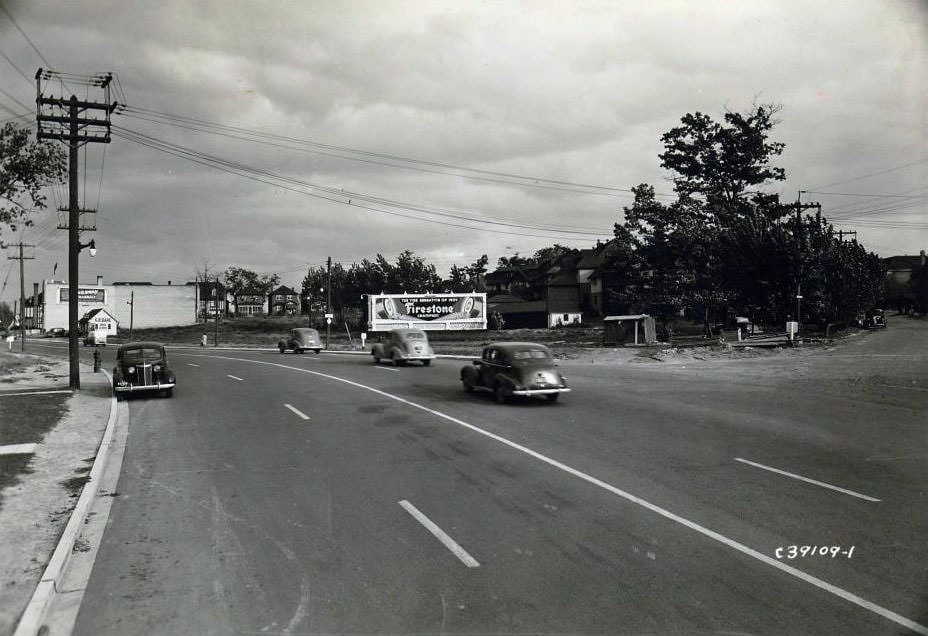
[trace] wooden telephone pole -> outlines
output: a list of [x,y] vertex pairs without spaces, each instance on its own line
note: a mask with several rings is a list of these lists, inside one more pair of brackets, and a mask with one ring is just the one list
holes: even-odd
[[[19,315],[20,337],[21,346],[20,351],[24,353],[26,333],[25,332],[25,294],[24,271],[24,260],[29,260],[34,259],[34,256],[24,256],[23,250],[25,247],[34,248],[35,245],[20,243],[16,244],[12,244],[8,247],[19,247],[19,256],[9,256],[7,260],[16,260],[20,261],[20,295],[18,317]],[[33,306],[33,312],[37,312],[37,307]]]
[[[45,94],[44,88],[53,80],[61,80],[56,72],[39,70],[35,74],[37,95],[37,139],[58,140],[66,142],[69,148],[68,262],[69,266],[68,294],[69,316],[69,385],[71,389],[80,389],[78,325],[79,292],[78,255],[82,248],[93,245],[80,243],[80,209],[78,187],[78,150],[85,143],[110,143],[110,116],[117,106],[117,102],[110,102],[110,84],[113,76],[109,74],[95,76],[88,84],[104,92],[104,102],[82,101],[72,94],[69,99]],[[92,112],[103,113],[103,118],[87,116]],[[70,76],[67,83],[74,83]]]

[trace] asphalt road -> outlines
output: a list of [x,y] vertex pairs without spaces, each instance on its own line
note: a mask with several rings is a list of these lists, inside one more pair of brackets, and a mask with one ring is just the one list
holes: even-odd
[[464,394],[457,379],[461,362],[441,359],[428,368],[375,366],[368,357],[190,349],[170,352],[179,381],[174,398],[138,398],[127,401],[129,437],[118,493],[77,622],[75,634],[893,634],[928,633],[928,508],[925,495],[928,484],[928,323],[895,319],[886,331],[864,333],[833,349],[746,360],[689,360],[684,364],[564,365],[573,391],[557,403],[496,404],[489,396]]

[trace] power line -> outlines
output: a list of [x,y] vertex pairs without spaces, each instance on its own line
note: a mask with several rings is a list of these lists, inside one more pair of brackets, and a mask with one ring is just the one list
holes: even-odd
[[[362,205],[359,201],[465,221],[475,223],[504,226],[591,237],[604,237],[608,232],[574,230],[566,228],[514,223],[469,217],[461,214],[431,209],[401,202],[314,184],[276,174],[168,142],[119,126],[113,126],[114,133],[125,139],[177,156],[240,176],[332,202],[344,204],[376,212],[467,229],[519,235],[525,234],[462,225],[449,222],[398,213],[369,205]],[[301,188],[288,187],[277,182],[296,184]],[[534,235],[543,238],[559,238],[550,236]],[[314,190],[325,192],[331,196],[320,194]]]
[[33,79],[27,75],[14,63],[12,59],[8,56],[0,49],[0,54],[25,80],[31,87],[33,83]]
[[0,8],[7,16],[20,33],[38,55],[45,65],[46,67],[50,67],[51,65],[28,36],[18,24],[6,7],[2,4],[0,4]]
[[917,161],[897,166],[883,170],[862,175],[849,179],[816,186],[816,189],[821,189],[838,185],[854,182],[875,176],[881,175],[928,162],[928,157]]
[[[629,189],[551,179],[461,166],[440,162],[419,159],[318,142],[311,140],[262,132],[239,127],[230,126],[190,117],[166,113],[134,106],[125,106],[120,112],[136,119],[247,141],[354,161],[416,171],[454,176],[515,185],[611,196],[626,196],[634,192]],[[314,150],[284,146],[263,139],[310,147]],[[657,195],[671,197],[675,195],[660,193]]]

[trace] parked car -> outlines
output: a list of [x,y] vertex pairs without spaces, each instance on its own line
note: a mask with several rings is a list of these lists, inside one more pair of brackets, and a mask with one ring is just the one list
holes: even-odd
[[133,342],[119,346],[116,355],[116,365],[113,370],[113,389],[118,400],[126,393],[157,391],[168,397],[172,396],[176,381],[175,375],[168,365],[164,345],[153,342]]
[[50,329],[46,332],[47,337],[66,337],[69,335],[68,330],[59,327]]
[[295,328],[290,330],[288,336],[278,342],[278,347],[281,354],[288,350],[301,354],[308,350],[314,351],[314,353],[319,354],[322,348],[321,340],[317,330],[310,328]]
[[395,365],[402,366],[411,361],[420,361],[423,366],[429,366],[432,360],[436,357],[429,343],[425,332],[421,330],[404,328],[391,330],[382,341],[374,344],[371,353],[375,363],[379,363],[382,359],[392,360]]
[[551,403],[557,401],[560,395],[571,390],[567,388],[566,379],[558,371],[551,351],[544,345],[525,342],[503,342],[492,344],[484,348],[480,359],[474,360],[472,364],[461,369],[460,376],[465,392],[480,390],[493,392],[500,403],[505,402],[515,396],[542,396]]
[[884,310],[880,309],[871,309],[864,313],[863,317],[858,319],[859,326],[863,328],[870,329],[883,328],[887,327],[887,323]]

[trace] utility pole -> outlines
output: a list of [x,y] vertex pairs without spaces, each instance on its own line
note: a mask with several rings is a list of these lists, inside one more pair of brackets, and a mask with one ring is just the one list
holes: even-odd
[[797,261],[796,300],[796,309],[797,337],[802,330],[801,315],[801,301],[803,297],[801,291],[802,262],[804,254],[803,237],[803,230],[801,214],[803,210],[812,209],[818,209],[820,214],[821,207],[821,203],[801,203],[801,194],[806,192],[800,189],[797,194],[797,200],[795,204],[796,214],[796,225],[795,236],[797,252]]
[[849,236],[852,235],[854,236],[854,240],[856,240],[857,232],[855,231],[846,231],[840,230],[838,231],[839,237],[839,241],[844,242],[844,237],[845,235]]
[[219,326],[220,306],[219,278],[217,274],[215,281],[214,294],[215,300],[214,340],[214,347],[218,347]]
[[326,316],[326,349],[329,350],[329,345],[331,326],[332,315],[331,308],[331,255],[327,259],[327,271],[326,308],[325,312]]
[[[117,106],[117,102],[110,102],[110,92],[111,74],[95,76],[88,85],[104,90],[104,102],[80,101],[73,93],[70,98],[46,96],[43,90],[43,82],[60,78],[57,73],[39,68],[35,76],[37,95],[37,139],[58,140],[67,142],[69,150],[68,258],[69,268],[68,291],[69,319],[69,385],[71,389],[80,389],[79,350],[78,332],[79,286],[78,256],[83,246],[95,249],[92,241],[86,245],[80,244],[80,208],[78,186],[78,150],[85,143],[110,143],[110,116]],[[104,119],[88,117],[87,112],[102,111]]]
[[130,343],[132,340],[133,327],[134,319],[134,289],[130,293],[130,301],[126,304],[130,304],[130,324],[128,340]]
[[[19,247],[19,256],[9,256],[7,260],[16,260],[20,261],[20,296],[18,312],[19,318],[20,332],[21,352],[24,352],[25,344],[25,295],[24,272],[24,260],[30,260],[36,258],[33,256],[25,256],[23,251],[25,247],[34,248],[36,245],[29,244],[25,244],[21,242],[17,244],[11,244],[10,247]],[[33,311],[37,311],[37,307],[34,306]]]

